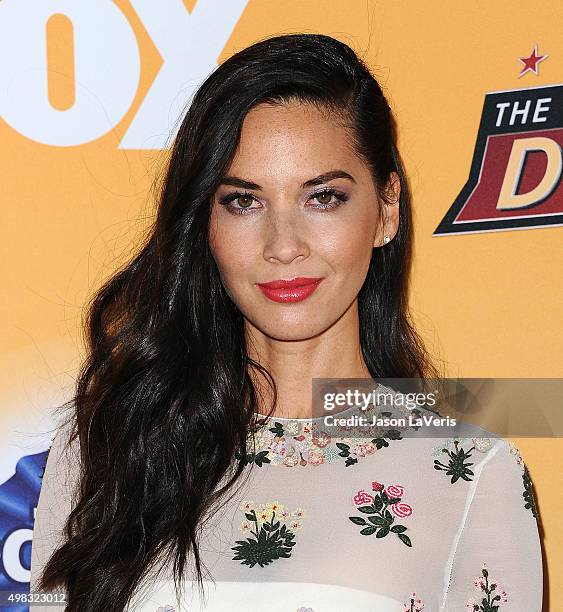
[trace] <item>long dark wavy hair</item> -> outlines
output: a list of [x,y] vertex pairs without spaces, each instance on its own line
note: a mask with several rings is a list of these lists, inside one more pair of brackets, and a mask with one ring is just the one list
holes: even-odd
[[413,238],[409,187],[397,146],[395,121],[382,90],[368,68],[349,46],[331,37],[318,34],[290,34],[263,39],[233,55],[210,74],[196,92],[175,137],[159,194],[155,221],[137,253],[102,286],[87,307],[85,326],[88,353],[78,377],[74,397],[64,406],[71,406],[72,433],[68,444],[79,438],[81,468],[76,502],[64,525],[65,541],[53,553],[40,577],[40,590],[67,589],[69,611],[92,612],[124,609],[150,568],[156,567],[158,559],[173,563],[175,587],[181,591],[188,564],[193,562],[198,586],[203,590],[203,574],[198,545],[202,525],[245,472],[247,444],[260,397],[249,372],[265,377],[273,392],[272,414],[276,404],[275,382],[269,372],[246,353],[243,317],[225,290],[207,240],[212,198],[236,151],[244,117],[256,104],[301,101],[329,111],[348,126],[356,151],[368,164],[382,200],[389,197],[385,187],[392,171],[400,178],[400,221],[397,235],[386,245],[374,249],[367,276],[358,296],[361,349],[372,378],[439,376],[411,321],[407,297]]

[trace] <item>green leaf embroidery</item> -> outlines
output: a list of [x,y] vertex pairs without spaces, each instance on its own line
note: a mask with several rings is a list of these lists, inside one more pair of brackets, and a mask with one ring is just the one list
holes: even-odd
[[[261,451],[255,454],[253,453],[247,453],[245,459],[246,465],[254,463],[260,467],[265,463],[270,463],[270,459],[268,457],[268,451]],[[243,456],[238,449],[235,453],[235,458],[239,459]]]
[[442,452],[447,454],[449,458],[448,464],[446,465],[438,460],[434,460],[434,468],[438,470],[445,470],[446,474],[451,476],[451,484],[453,484],[461,478],[466,481],[471,481],[474,473],[469,467],[474,463],[465,461],[471,457],[471,453],[476,448],[473,446],[468,450],[459,447],[459,440],[454,440],[455,449],[451,450],[443,447]]
[[524,490],[523,495],[525,502],[524,507],[532,512],[532,514],[537,520],[538,516],[538,512],[533,492],[533,486],[532,482],[527,466],[524,465],[524,471],[522,475],[524,486]]
[[406,534],[400,533],[399,532],[398,536],[404,544],[410,547],[412,546],[412,544],[410,539]]

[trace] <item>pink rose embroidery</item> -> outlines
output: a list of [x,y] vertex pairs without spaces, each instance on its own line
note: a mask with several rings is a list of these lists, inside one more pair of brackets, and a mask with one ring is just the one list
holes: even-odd
[[389,498],[398,498],[402,497],[405,491],[403,486],[399,485],[394,484],[396,485],[391,485],[386,488],[385,491]]
[[354,503],[363,516],[348,516],[350,521],[361,528],[359,533],[364,536],[374,535],[379,539],[389,536],[396,537],[408,547],[413,546],[410,538],[406,533],[407,527],[396,522],[395,516],[402,518],[410,516],[413,512],[413,508],[408,504],[402,501],[400,496],[404,493],[404,487],[396,484],[387,486],[375,480],[371,482],[374,493],[373,497],[364,490],[358,491],[353,499]]
[[374,497],[365,491],[363,490],[359,490],[353,499],[354,505],[359,506],[368,504],[373,503]]
[[397,516],[402,518],[407,517],[411,515],[413,511],[412,507],[408,504],[403,502],[398,502],[390,506],[393,513]]

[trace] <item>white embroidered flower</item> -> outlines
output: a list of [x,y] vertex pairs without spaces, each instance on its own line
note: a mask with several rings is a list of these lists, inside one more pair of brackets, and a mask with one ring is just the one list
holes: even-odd
[[259,521],[266,522],[271,520],[273,513],[271,509],[267,506],[256,513],[256,515]]
[[266,428],[267,429],[262,429],[257,433],[255,437],[256,445],[257,449],[262,450],[269,448],[273,441],[275,437],[273,432]]
[[255,509],[255,503],[252,501],[243,501],[240,506],[241,511],[246,513],[251,511]]
[[267,507],[268,511],[277,513],[276,514],[276,516],[279,516],[277,515],[285,509],[284,505],[280,503],[276,500],[267,505]]
[[297,434],[299,430],[299,426],[298,421],[294,420],[289,421],[284,428],[285,433],[289,434],[290,435],[297,435]]
[[485,452],[489,450],[492,446],[493,444],[490,438],[473,438],[472,440],[474,445],[477,450],[481,452]]

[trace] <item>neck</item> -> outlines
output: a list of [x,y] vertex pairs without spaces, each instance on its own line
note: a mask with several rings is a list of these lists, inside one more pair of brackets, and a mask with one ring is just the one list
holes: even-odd
[[[356,310],[356,316],[343,316],[340,321],[324,332],[313,337],[290,340],[281,340],[270,337],[249,326],[247,330],[247,352],[250,357],[268,370],[276,383],[277,393],[276,407],[272,415],[285,418],[310,418],[319,412],[320,402],[313,403],[313,379],[320,378],[327,379],[372,378],[362,356],[359,334],[359,324]],[[269,415],[273,401],[273,395],[265,378],[253,368],[249,368],[249,374],[262,400],[257,412]]]

